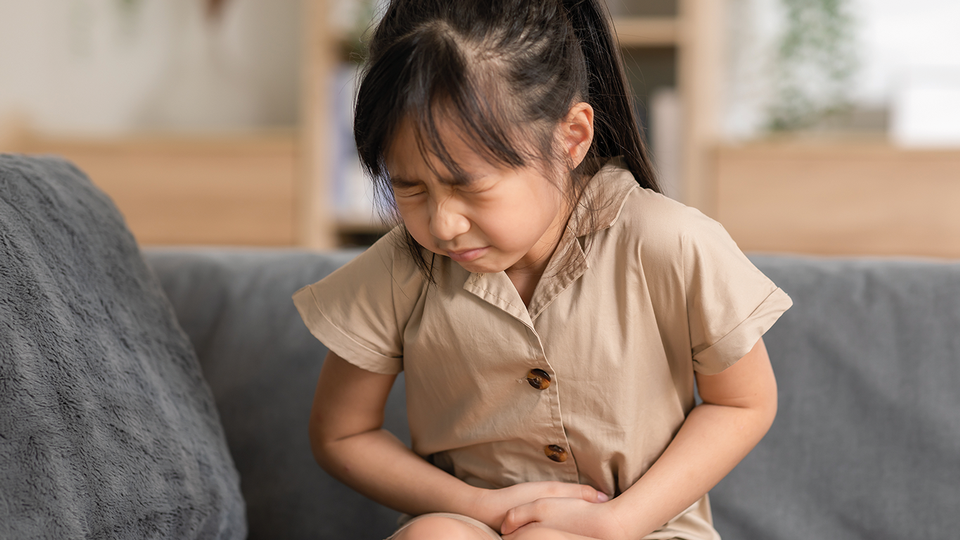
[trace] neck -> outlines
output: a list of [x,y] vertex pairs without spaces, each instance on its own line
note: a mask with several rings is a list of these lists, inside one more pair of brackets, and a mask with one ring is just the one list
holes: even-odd
[[538,284],[558,246],[565,230],[572,211],[569,204],[565,204],[563,210],[559,212],[557,218],[538,244],[535,249],[531,251],[529,259],[525,257],[509,268],[504,271],[519,293],[524,305],[529,305]]
[[546,266],[545,264],[536,268],[509,269],[505,272],[517,290],[525,306],[529,306],[531,300]]

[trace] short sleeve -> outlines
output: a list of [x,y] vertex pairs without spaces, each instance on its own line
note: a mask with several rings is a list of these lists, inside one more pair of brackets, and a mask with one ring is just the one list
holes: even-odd
[[403,370],[403,331],[423,291],[426,281],[402,246],[403,240],[401,230],[394,229],[361,254],[320,281],[302,288],[293,295],[294,302],[309,331],[335,354],[360,368],[377,373],[396,374]]
[[790,297],[754,266],[719,223],[697,213],[691,227],[682,237],[683,269],[690,336],[695,371],[705,374],[716,374],[730,366],[749,352],[762,336],[792,304]]

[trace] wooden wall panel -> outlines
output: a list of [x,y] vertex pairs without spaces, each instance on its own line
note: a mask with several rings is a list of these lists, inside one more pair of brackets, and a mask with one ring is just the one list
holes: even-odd
[[960,151],[913,150],[899,149],[882,142],[769,143],[720,148],[714,155],[716,199],[716,216],[745,251],[788,252],[835,255],[903,255],[960,258]]
[[296,142],[293,136],[284,134],[209,138],[178,136],[174,138],[126,138],[114,141],[85,139],[81,141],[29,138],[21,146],[26,153],[57,153],[74,162],[91,177],[92,181],[111,196],[125,216],[129,226],[141,245],[187,244],[284,246],[295,244],[297,240],[295,206]]

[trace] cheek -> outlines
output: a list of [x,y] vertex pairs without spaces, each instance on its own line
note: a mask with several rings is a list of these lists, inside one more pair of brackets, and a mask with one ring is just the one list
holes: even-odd
[[535,226],[544,222],[552,222],[553,220],[562,209],[563,203],[562,194],[551,184],[544,182],[531,187],[528,193],[524,194],[527,204],[523,206],[521,211],[524,218],[531,226]]
[[429,224],[425,209],[423,205],[408,201],[402,202],[397,201],[397,210],[404,225],[407,230],[419,244],[428,249],[432,249],[431,235],[429,233]]
[[395,195],[394,199],[397,210],[402,220],[406,223],[416,221],[421,218],[419,217],[423,212],[425,205],[422,197],[400,197]]
[[[539,238],[550,226],[559,210],[559,205],[552,200],[552,194],[547,193],[523,198],[518,198],[504,205],[496,211],[485,215],[483,220],[485,232],[495,240],[505,246],[522,247],[529,243],[531,235]],[[544,200],[543,196],[550,196],[549,200]]]

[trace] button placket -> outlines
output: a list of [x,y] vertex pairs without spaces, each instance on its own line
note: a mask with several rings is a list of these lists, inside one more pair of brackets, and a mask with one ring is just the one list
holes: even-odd
[[[561,412],[557,374],[546,358],[542,341],[529,311],[521,302],[512,283],[502,274],[471,274],[465,281],[463,288],[481,300],[503,311],[525,326],[529,334],[525,361],[518,358],[517,362],[523,362],[528,370],[517,382],[525,382],[540,395],[532,412],[538,417],[531,419],[536,428],[525,430],[521,435],[536,453],[544,456],[539,459],[546,463],[542,466],[551,470],[544,472],[559,480],[576,483],[579,477],[578,468],[567,438]],[[550,302],[544,302],[537,311],[541,311]],[[555,296],[558,291],[552,289],[549,297]]]
[[543,459],[556,479],[571,482],[577,482],[579,478],[578,468],[571,452],[564,427],[559,394],[559,382],[555,371],[546,357],[543,345],[538,332],[532,327],[528,327],[532,338],[531,344],[532,348],[529,352],[536,356],[530,360],[533,365],[541,367],[531,367],[524,378],[531,388],[540,393],[539,407],[545,407],[539,411],[549,415],[551,421],[548,430],[538,433],[538,437],[543,437],[540,442]]

